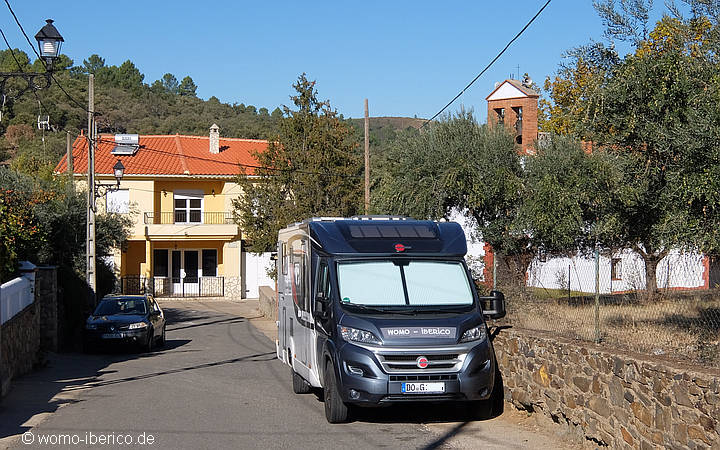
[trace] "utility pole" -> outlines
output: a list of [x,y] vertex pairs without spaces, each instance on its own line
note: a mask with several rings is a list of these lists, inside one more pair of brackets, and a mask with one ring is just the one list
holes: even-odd
[[69,175],[69,189],[71,192],[74,191],[74,165],[73,158],[71,137],[69,132],[66,132],[66,151],[67,171]]
[[87,202],[88,206],[87,215],[86,266],[86,278],[89,288],[89,306],[94,307],[96,302],[96,271],[95,210],[95,147],[96,131],[94,117],[94,74],[89,74],[88,97],[88,157],[87,172],[88,194]]
[[370,184],[370,172],[369,149],[369,116],[368,99],[365,99],[364,103],[365,109],[364,132],[364,136],[365,180],[365,215],[369,214],[370,198],[370,192],[369,188]]

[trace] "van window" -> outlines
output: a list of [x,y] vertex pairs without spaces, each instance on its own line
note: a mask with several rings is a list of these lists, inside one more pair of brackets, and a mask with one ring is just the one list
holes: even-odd
[[469,280],[464,267],[459,261],[407,261],[375,260],[373,261],[351,261],[338,263],[338,280],[341,303],[382,306],[410,306],[472,305],[473,298]]
[[329,271],[328,265],[324,262],[322,262],[318,271],[318,281],[317,292],[322,293],[325,298],[328,299],[330,298],[331,291]]
[[375,261],[369,262],[338,263],[338,277],[341,302],[346,303],[374,305],[405,305],[405,299],[400,269],[390,261]]
[[292,243],[291,248],[290,279],[291,277],[293,299],[299,308],[306,311],[308,311],[306,297],[306,269],[307,271],[305,244],[301,240],[297,240]]

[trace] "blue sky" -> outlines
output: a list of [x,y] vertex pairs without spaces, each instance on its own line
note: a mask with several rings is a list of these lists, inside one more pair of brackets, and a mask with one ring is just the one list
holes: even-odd
[[[118,65],[130,58],[144,75],[148,84],[170,71],[179,79],[189,74],[198,86],[198,95],[206,99],[214,95],[224,102],[249,104],[270,109],[290,103],[291,85],[302,71],[317,82],[318,95],[347,117],[363,117],[363,100],[368,97],[371,116],[431,117],[462,89],[531,18],[546,0],[482,1],[371,1],[362,2],[232,1],[217,0],[210,2],[185,1],[129,0],[118,2],[75,0],[63,2],[40,0],[9,0],[31,40],[47,18],[53,18],[66,41],[62,50],[78,64],[95,52],[104,58],[107,65]],[[565,50],[602,37],[602,25],[589,0],[554,0],[518,41],[449,109],[453,111],[463,106],[485,121],[486,98],[496,83],[519,71],[528,73],[539,84],[555,73]],[[32,53],[4,4],[0,3],[0,23],[12,46]]]

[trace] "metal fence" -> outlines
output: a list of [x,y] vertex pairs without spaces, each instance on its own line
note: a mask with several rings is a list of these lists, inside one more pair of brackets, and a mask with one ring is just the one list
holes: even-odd
[[644,262],[637,254],[627,251],[609,255],[592,255],[585,257],[536,259],[529,267],[524,281],[514,280],[498,266],[496,286],[506,294],[508,312],[507,321],[516,328],[544,331],[580,341],[594,342],[614,348],[654,355],[677,358],[707,366],[720,367],[720,291],[716,277],[717,269],[713,259],[696,253],[672,252],[658,263],[656,273],[656,290],[648,290]]
[[234,224],[232,213],[224,212],[202,212],[199,210],[178,210],[167,212],[147,212],[143,213],[144,224]]
[[120,278],[121,283],[118,289],[120,293],[129,295],[149,293],[157,297],[224,297],[224,277],[214,277],[208,276],[179,278],[165,277],[155,277],[128,276]]

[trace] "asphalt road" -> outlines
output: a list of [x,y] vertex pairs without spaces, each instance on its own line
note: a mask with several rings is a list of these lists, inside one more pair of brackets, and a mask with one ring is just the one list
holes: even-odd
[[[145,443],[144,447],[175,449],[262,448],[441,448],[482,446],[488,448],[531,448],[539,444],[548,446],[547,437],[497,419],[479,424],[465,422],[453,409],[430,406],[398,407],[366,410],[351,424],[331,425],[326,422],[321,398],[316,394],[298,395],[292,394],[289,370],[275,358],[274,343],[259,330],[268,327],[268,321],[250,322],[257,312],[247,304],[174,302],[163,305],[169,320],[166,346],[147,355],[124,350],[92,355],[70,354],[53,356],[48,367],[15,382],[9,396],[0,403],[0,448],[40,448],[45,443],[67,443],[52,448],[76,448],[106,442],[114,447]],[[471,441],[458,439],[463,432],[472,437]]]

